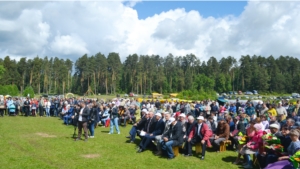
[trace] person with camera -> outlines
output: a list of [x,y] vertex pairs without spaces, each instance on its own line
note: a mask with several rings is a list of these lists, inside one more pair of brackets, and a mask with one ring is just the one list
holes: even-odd
[[85,104],[84,102],[81,102],[80,105],[81,108],[78,116],[78,137],[75,141],[81,140],[82,130],[83,128],[85,136],[85,141],[89,140],[88,139],[88,130],[87,125],[89,113],[90,110],[89,109]]

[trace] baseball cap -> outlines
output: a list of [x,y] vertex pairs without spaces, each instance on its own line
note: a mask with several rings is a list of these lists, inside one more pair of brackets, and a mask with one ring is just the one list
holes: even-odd
[[204,120],[204,117],[202,116],[197,117],[198,120]]
[[156,113],[155,116],[157,116],[162,117],[161,113]]
[[270,128],[274,128],[279,129],[279,125],[277,124],[272,124],[271,123]]
[[186,115],[182,113],[178,116],[180,117],[184,117],[185,119]]
[[169,125],[176,120],[174,119],[176,118],[171,117],[168,122],[168,126]]

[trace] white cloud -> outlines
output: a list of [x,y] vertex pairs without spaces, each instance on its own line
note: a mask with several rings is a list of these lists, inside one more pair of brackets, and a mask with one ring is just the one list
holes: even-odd
[[90,52],[86,49],[86,43],[82,41],[79,37],[70,35],[65,35],[63,36],[56,36],[50,47],[52,51],[58,53],[66,55],[81,53],[85,54]]
[[164,56],[170,53],[174,55],[184,55],[193,53],[202,60],[207,60],[210,56],[221,57],[231,56],[238,57],[248,54],[253,55],[276,56],[283,55],[300,56],[300,12],[300,2],[267,2],[249,1],[243,12],[240,16],[209,17],[205,18],[197,11],[186,11],[182,9],[175,9],[150,16],[145,19],[138,19],[138,12],[132,8],[138,1],[102,1],[100,2],[40,2],[36,3],[24,2],[0,2],[0,54],[14,56],[18,58],[22,56],[33,57],[37,55],[44,56],[72,57],[76,59],[86,53],[91,55],[100,52],[107,54],[111,52],[118,52],[124,61],[127,55],[135,53],[140,54],[157,54]]

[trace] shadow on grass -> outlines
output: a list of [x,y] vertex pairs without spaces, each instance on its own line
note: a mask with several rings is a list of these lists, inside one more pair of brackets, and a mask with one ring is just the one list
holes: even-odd
[[231,163],[235,161],[237,157],[235,156],[226,156],[228,157],[224,157],[223,156],[222,161],[226,162],[230,162]]
[[103,133],[109,133],[109,131],[100,131]]

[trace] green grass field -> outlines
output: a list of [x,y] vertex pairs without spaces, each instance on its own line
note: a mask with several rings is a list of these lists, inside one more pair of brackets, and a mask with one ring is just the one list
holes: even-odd
[[37,168],[62,168],[66,169],[81,168],[104,168],[108,169],[113,168],[139,169],[148,168],[158,169],[185,168],[195,169],[196,168],[218,169],[240,168],[230,163],[234,160],[237,154],[233,151],[229,151],[220,153],[212,152],[207,152],[206,158],[203,162],[197,157],[188,157],[180,156],[170,161],[165,158],[154,156],[152,151],[148,150],[142,153],[136,153],[136,145],[140,141],[138,137],[135,144],[127,143],[126,137],[132,125],[128,125],[126,128],[120,127],[121,134],[108,135],[108,128],[97,127],[95,130],[95,138],[87,140],[89,142],[79,141],[75,142],[72,137],[74,130],[73,126],[67,126],[63,125],[61,120],[53,117],[49,118],[43,117],[8,117],[0,118],[0,127],[1,133],[0,138],[1,142],[0,155],[0,160],[1,168],[13,168],[22,169],[26,168],[30,169]]

